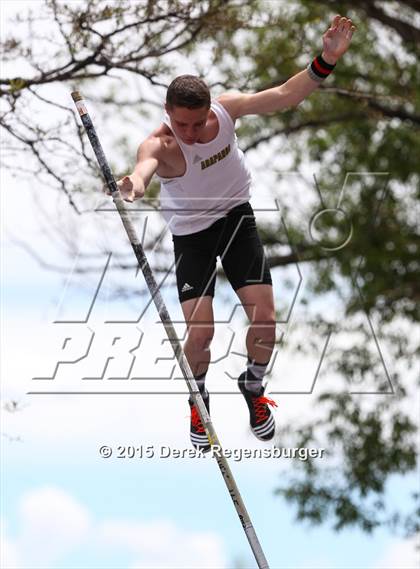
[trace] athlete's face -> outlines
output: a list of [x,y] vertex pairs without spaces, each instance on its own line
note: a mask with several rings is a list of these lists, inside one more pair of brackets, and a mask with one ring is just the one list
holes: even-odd
[[197,109],[190,109],[183,107],[169,107],[165,106],[166,110],[170,117],[172,125],[176,135],[186,144],[193,144],[197,142],[204,131],[210,110],[206,107],[202,107]]

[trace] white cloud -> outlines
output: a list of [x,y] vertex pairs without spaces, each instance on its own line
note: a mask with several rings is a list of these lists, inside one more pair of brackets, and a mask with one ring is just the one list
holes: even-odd
[[18,554],[16,545],[6,537],[6,523],[2,518],[1,523],[0,548],[0,563],[1,567],[7,567],[7,569],[22,569],[22,563],[20,558]]
[[101,529],[102,537],[106,546],[119,547],[131,551],[136,554],[137,560],[130,565],[130,569],[151,568],[186,568],[190,567],[196,569],[213,568],[223,568],[227,567],[222,541],[220,537],[210,532],[193,532],[179,528],[173,522],[166,520],[157,520],[150,523],[133,523],[122,521],[112,521],[104,523]]
[[418,569],[420,566],[420,536],[418,535],[409,539],[393,542],[384,553],[380,560],[373,565],[373,569]]
[[22,496],[19,508],[20,529],[19,534],[15,542],[15,548],[27,563],[30,562],[30,566],[38,566],[42,567],[51,565],[58,559],[86,541],[91,528],[91,517],[89,511],[69,494],[57,488],[51,487],[43,487],[30,492]]
[[197,532],[178,527],[173,521],[165,519],[150,522],[107,519],[97,525],[93,523],[91,514],[85,506],[65,491],[54,487],[44,487],[33,490],[22,496],[18,511],[18,519],[19,527],[17,535],[11,538],[3,531],[1,543],[2,553],[2,566],[12,569],[57,567],[60,561],[65,561],[65,557],[81,547],[90,548],[93,555],[96,549],[101,557],[105,550],[132,554],[132,559],[129,563],[129,569],[148,568],[165,568],[226,569],[227,565],[222,538],[213,532]]
[[24,494],[21,498],[18,509],[18,518],[19,528],[18,533],[13,539],[6,535],[6,528],[4,527],[1,546],[3,566],[9,569],[19,569],[31,567],[55,567],[57,560],[88,540],[91,524],[91,516],[88,510],[70,495],[60,489],[52,487],[42,487]]

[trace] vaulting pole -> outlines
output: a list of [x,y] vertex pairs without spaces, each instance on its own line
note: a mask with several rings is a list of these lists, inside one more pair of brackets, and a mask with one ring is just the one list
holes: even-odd
[[97,134],[87,110],[83,99],[79,92],[75,91],[71,95],[76,106],[103,175],[121,219],[139,265],[143,273],[146,282],[186,382],[193,401],[197,408],[210,445],[217,445],[221,451],[213,454],[216,460],[258,565],[259,569],[269,569],[267,561],[227,461],[222,450],[221,446],[191,370],[166,307],[136,231],[107,161]]

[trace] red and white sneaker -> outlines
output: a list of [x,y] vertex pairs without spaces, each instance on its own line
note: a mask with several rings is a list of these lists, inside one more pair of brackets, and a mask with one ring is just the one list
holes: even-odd
[[[212,446],[209,443],[205,430],[196,407],[193,403],[191,399],[188,400],[191,411],[190,434],[190,439],[192,444],[197,450],[201,450],[203,452],[208,452]],[[210,398],[208,393],[207,397],[203,396],[203,400],[208,412],[210,413]]]
[[250,415],[250,424],[253,434],[259,439],[265,441],[271,440],[273,438],[275,431],[275,422],[269,406],[277,407],[277,403],[271,399],[264,397],[264,386],[257,394],[247,390],[245,386],[245,380],[247,372],[243,372],[238,379],[238,386],[247,403]]

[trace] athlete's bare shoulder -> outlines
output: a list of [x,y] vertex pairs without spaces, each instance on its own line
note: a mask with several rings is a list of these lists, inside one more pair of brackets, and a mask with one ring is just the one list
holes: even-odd
[[180,176],[185,170],[185,159],[177,141],[172,131],[165,123],[161,123],[140,145],[138,153],[138,160],[145,159],[148,157],[156,158],[158,163],[156,173],[161,176],[166,177],[173,177]]
[[231,92],[224,93],[216,98],[217,102],[221,104],[225,109],[231,117],[234,122],[237,118],[237,112],[238,100],[240,96],[240,93]]
[[175,138],[171,130],[165,123],[161,123],[143,142],[141,145],[144,149],[151,153],[159,160],[165,161],[165,157],[167,157],[169,152],[173,151],[178,146]]

